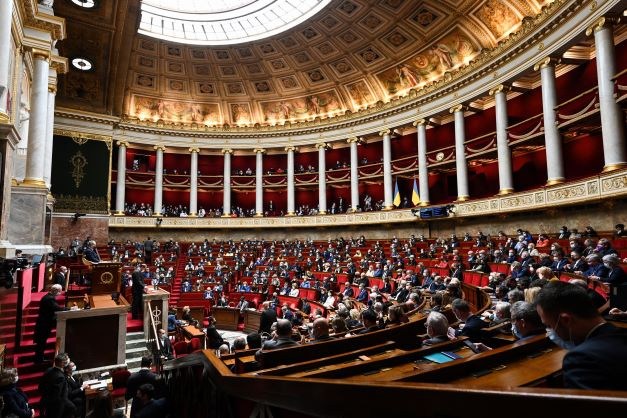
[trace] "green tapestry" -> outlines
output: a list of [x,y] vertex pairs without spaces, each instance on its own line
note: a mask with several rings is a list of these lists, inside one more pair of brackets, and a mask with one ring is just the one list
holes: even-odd
[[56,201],[53,209],[57,212],[97,213],[108,213],[109,207],[109,186],[110,154],[109,143],[101,140],[76,139],[66,136],[54,135],[51,183],[51,192]]

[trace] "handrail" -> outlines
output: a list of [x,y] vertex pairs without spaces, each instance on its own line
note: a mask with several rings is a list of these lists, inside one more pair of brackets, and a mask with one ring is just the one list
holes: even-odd
[[513,125],[509,125],[507,128],[507,130],[511,129],[533,120],[539,117],[543,117],[543,113],[538,113],[540,114],[535,115],[524,120]]
[[627,74],[627,68],[625,68],[617,74],[612,77],[611,80],[615,80],[624,75]]
[[598,86],[596,86],[592,88],[587,90],[572,98],[566,101],[561,103],[554,107],[554,111],[568,104],[577,100],[594,91],[598,90]]

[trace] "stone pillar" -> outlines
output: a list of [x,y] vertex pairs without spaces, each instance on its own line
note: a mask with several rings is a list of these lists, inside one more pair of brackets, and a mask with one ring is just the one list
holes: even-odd
[[468,174],[467,163],[465,153],[465,133],[464,110],[463,105],[458,105],[450,109],[450,112],[454,114],[455,132],[455,151],[456,161],[457,183],[457,190],[458,196],[457,201],[465,201],[469,199],[469,193]]
[[489,94],[494,96],[495,100],[496,132],[497,151],[498,159],[499,183],[499,195],[511,194],[514,190],[513,174],[511,152],[508,141],[508,134],[507,130],[508,124],[507,101],[507,92],[510,88],[504,85],[500,85],[489,91]]
[[327,214],[326,184],[326,157],[325,152],[327,144],[325,143],[319,143],[315,145],[318,150],[319,180],[319,203],[318,214]]
[[190,187],[189,210],[189,216],[193,217],[197,216],[198,209],[197,206],[198,173],[198,156],[200,151],[198,147],[192,147],[188,149],[191,154],[190,157]]
[[0,2],[0,122],[4,119],[8,120],[8,113],[6,108],[8,88],[10,80],[9,69],[11,49],[11,32],[12,20],[13,0],[4,0]]
[[419,184],[420,206],[426,206],[430,204],[429,190],[428,171],[427,153],[426,132],[426,125],[427,123],[425,119],[421,119],[414,122],[414,125],[417,129],[417,134],[418,162]]
[[391,131],[387,129],[380,132],[379,135],[383,137],[382,144],[383,142],[383,163],[384,197],[384,210],[389,210],[393,208],[393,198],[394,200],[393,191],[392,173],[391,158],[392,160],[391,151],[391,136],[390,138]]
[[350,145],[350,161],[351,159],[350,172],[351,196],[351,211],[355,211],[359,205],[359,173],[358,168],[359,164],[357,146],[359,139],[354,137],[347,140]]
[[154,201],[153,216],[162,216],[162,204],[163,182],[163,153],[165,150],[165,146],[161,145],[158,145],[153,147],[156,151],[156,157],[155,180],[155,190]]
[[264,215],[263,200],[263,154],[265,150],[260,148],[253,151],[256,153],[256,216],[260,217]]
[[534,66],[535,71],[540,70],[541,75],[543,110],[545,142],[545,146],[547,165],[547,186],[561,183],[565,181],[563,156],[563,146],[561,136],[557,124],[555,108],[557,105],[557,96],[555,82],[555,62],[551,57],[547,57]]
[[44,178],[44,173],[48,112],[48,88],[49,66],[49,52],[38,50],[33,50],[33,56],[34,64],[32,88],[31,101],[31,111],[29,129],[29,139],[25,178],[23,184],[34,187],[47,187]]
[[[54,115],[55,103],[57,88],[53,85],[49,85],[48,88],[47,113],[47,124],[45,148],[44,175],[44,180],[49,190],[51,186],[52,156],[53,152],[54,122]],[[56,76],[56,70],[50,70],[54,72]]]
[[[0,123],[0,180],[0,191],[1,195],[0,204],[0,257],[5,258],[13,258],[15,255],[15,246],[9,241],[10,219],[10,214],[12,206],[12,187],[11,176],[13,169],[13,163],[12,161],[15,149],[19,140],[19,135],[15,125],[3,124]],[[30,219],[26,219],[24,223],[28,223]]]
[[294,160],[294,155],[295,147],[289,146],[284,149],[287,153],[287,216],[294,216],[295,212],[295,183]]
[[118,141],[118,161],[117,168],[116,191],[116,211],[115,215],[124,215],[125,203],[125,188],[126,166],[127,150],[128,142],[120,140],[122,141]]
[[614,89],[615,83],[613,78],[618,72],[616,68],[614,39],[612,26],[614,19],[602,17],[585,32],[589,36],[594,32],[599,99],[604,156],[604,172],[611,171],[627,165],[627,156],[624,127],[625,121],[620,108],[616,102],[614,95]]
[[231,158],[233,151],[230,149],[223,149],[222,152],[224,154],[223,191],[223,216],[227,217],[231,215],[231,171],[232,173],[231,164]]

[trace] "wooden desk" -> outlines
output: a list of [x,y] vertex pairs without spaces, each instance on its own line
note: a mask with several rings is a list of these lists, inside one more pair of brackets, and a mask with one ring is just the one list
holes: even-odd
[[216,320],[216,328],[223,330],[229,330],[236,331],[238,328],[240,310],[235,308],[221,307],[213,307],[213,315]]
[[259,330],[260,322],[261,312],[254,310],[246,310],[244,313],[244,332],[248,333],[252,332],[256,332]]
[[206,334],[201,330],[192,325],[191,325],[180,327],[184,335],[189,339],[196,338],[200,339],[202,344],[202,348],[206,350]]
[[111,295],[105,294],[103,295],[96,295],[90,296],[90,302],[92,309],[107,308],[114,308],[118,306],[118,303],[112,299]]

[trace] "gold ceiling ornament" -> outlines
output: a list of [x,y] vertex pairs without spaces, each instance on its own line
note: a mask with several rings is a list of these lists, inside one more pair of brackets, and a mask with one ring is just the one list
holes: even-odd
[[54,40],[62,40],[66,38],[65,19],[61,17],[39,12],[38,7],[37,0],[24,0],[16,2],[16,3],[23,13],[21,15],[24,19],[24,26],[50,32]]
[[[89,140],[94,140],[101,141],[105,142],[108,149],[110,150],[114,139],[110,136],[95,134],[69,130],[54,128],[54,135],[61,136],[69,137],[76,143],[79,145],[83,145],[85,143]],[[127,145],[129,144],[125,141],[122,141]]]
[[85,175],[85,168],[88,164],[87,160],[80,150],[70,158],[70,162],[73,168],[71,174],[77,189],[79,188],[82,181]]
[[225,154],[233,154],[233,150],[231,149],[222,149],[222,153]]

